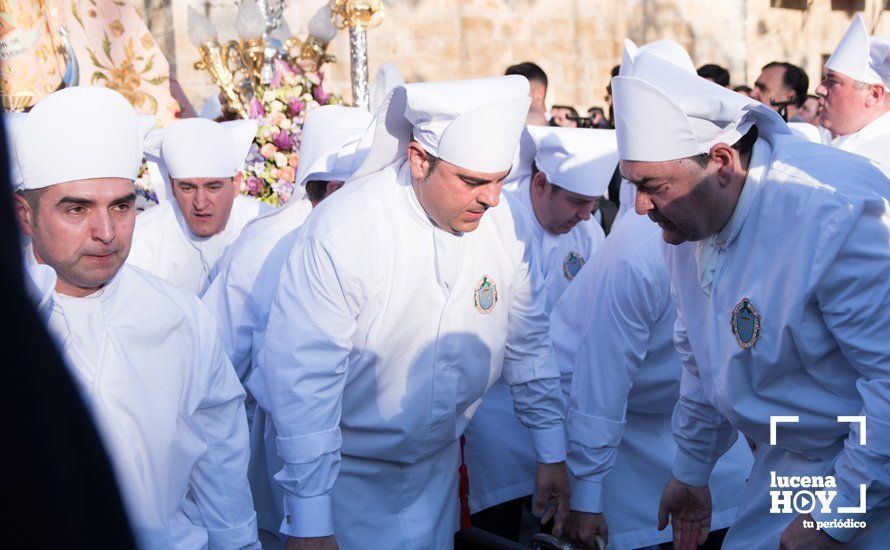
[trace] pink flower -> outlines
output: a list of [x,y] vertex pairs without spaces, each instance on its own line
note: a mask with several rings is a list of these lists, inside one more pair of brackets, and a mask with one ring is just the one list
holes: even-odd
[[276,134],[272,138],[274,145],[278,147],[279,150],[287,151],[291,150],[293,143],[289,132],[285,131],[281,131]]
[[260,153],[264,158],[269,159],[273,157],[277,151],[277,147],[271,143],[266,143],[260,148]]
[[289,166],[286,166],[279,169],[278,176],[279,180],[283,180],[287,182],[293,183],[295,179],[295,172],[293,168]]
[[249,116],[251,119],[260,118],[265,116],[266,112],[262,104],[256,97],[252,97],[249,103]]
[[292,67],[286,61],[279,59],[274,59],[274,71],[272,79],[270,83],[270,88],[280,88],[286,76],[292,77],[297,75],[296,74]]
[[321,105],[326,105],[330,101],[331,95],[324,92],[322,85],[321,84],[313,88],[313,96],[317,102]]
[[247,191],[251,194],[255,194],[259,192],[263,187],[261,182],[258,177],[253,176],[247,177],[246,186]]
[[294,152],[289,155],[288,161],[288,165],[293,168],[296,168],[298,165],[299,157],[298,153]]
[[304,103],[298,99],[293,99],[288,103],[289,112],[290,116],[296,116],[305,109],[305,103]]

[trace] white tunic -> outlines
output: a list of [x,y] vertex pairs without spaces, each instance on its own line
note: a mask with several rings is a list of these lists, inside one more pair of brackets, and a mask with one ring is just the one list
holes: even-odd
[[[218,275],[201,298],[215,316],[219,325],[223,350],[231,360],[239,379],[246,384],[253,373],[265,338],[268,316],[278,286],[281,270],[289,255],[302,225],[312,211],[312,206],[308,199],[303,198],[287,205],[282,209],[257,218],[248,223],[225,257],[219,263]],[[275,448],[274,431],[265,429],[267,415],[261,410],[257,411],[252,396],[248,395],[247,410],[251,433],[251,458],[249,476],[259,528],[276,533],[283,516],[283,493],[271,476],[282,467]]]
[[[536,463],[527,429],[515,418],[507,385],[501,379],[482,397],[482,402],[466,432],[466,460],[470,482],[470,508],[473,513],[504,502],[532,494]],[[548,314],[586,260],[590,259],[605,238],[602,228],[594,219],[580,222],[569,233],[558,235],[548,232],[540,224],[532,208],[530,185],[523,185],[512,192],[504,193],[504,197],[509,201],[518,235],[531,251],[535,267],[543,282]]]
[[220,346],[212,316],[196,298],[135,267],[124,265],[112,281],[97,293],[81,299],[53,293],[44,310],[50,331],[60,344],[70,368],[95,419],[114,468],[129,517],[141,547],[154,549],[231,548],[258,547],[256,521],[246,476],[249,453],[243,403],[244,392]]
[[217,264],[248,222],[259,215],[270,211],[272,207],[252,198],[239,195],[235,199],[225,228],[218,234],[203,239],[192,234],[174,201],[167,201],[140,214],[137,218],[131,249],[127,262],[143,269],[185,290],[201,296],[217,273]]
[[854,133],[832,139],[830,131],[820,128],[823,144],[863,156],[879,163],[886,169],[890,169],[890,113],[886,113]]
[[[874,166],[854,156],[789,137],[757,140],[743,192],[750,195],[717,238],[709,295],[703,291],[696,253],[699,242],[664,247],[679,312],[675,340],[684,362],[680,399],[674,415],[674,429],[679,447],[673,474],[680,480],[699,487],[706,482],[713,462],[734,441],[736,427],[759,446],[746,495],[741,499],[739,516],[723,548],[776,548],[780,536],[795,514],[769,514],[769,471],[786,476],[830,473],[836,476],[838,494],[833,507],[859,505],[859,483],[868,484],[868,530],[859,534],[856,529],[825,529],[832,537],[863,547],[881,547],[890,533],[887,510],[890,487],[887,465],[890,458],[890,294],[887,283],[890,272],[890,184]],[[868,446],[859,446],[859,425],[838,422],[838,416],[867,415]],[[799,416],[799,423],[780,426],[776,446],[770,446],[770,416]],[[758,313],[733,314],[746,297]],[[748,350],[740,344],[749,343],[759,320],[759,336]],[[836,516],[814,511],[815,520],[829,520]],[[740,326],[738,341],[733,326]]]
[[[628,213],[564,294],[551,315],[554,346],[559,364],[572,372],[572,391],[566,420],[569,440],[568,464],[573,474],[572,510],[604,514],[609,526],[609,548],[640,548],[672,540],[672,530],[657,531],[656,522],[659,500],[670,475],[676,448],[671,436],[671,416],[679,395],[681,362],[672,340],[677,305],[670,298],[670,280],[661,252],[661,230],[645,216]],[[710,530],[727,528],[733,520],[753,459],[744,439],[739,439],[733,449],[721,458],[712,476],[711,485],[714,508]]]
[[528,262],[527,251],[516,235],[506,201],[486,213],[475,231],[458,236],[437,228],[426,215],[413,190],[407,163],[401,162],[346,186],[330,201],[323,202],[310,217],[282,273],[281,285],[271,311],[259,368],[265,388],[251,387],[260,406],[269,410],[278,433],[278,449],[286,464],[276,477],[288,493],[282,532],[300,536],[336,535],[342,548],[449,548],[457,525],[457,495],[458,441],[484,392],[504,373],[514,397],[517,412],[530,430],[540,462],[564,461],[564,434],[557,369],[553,361],[542,297]]

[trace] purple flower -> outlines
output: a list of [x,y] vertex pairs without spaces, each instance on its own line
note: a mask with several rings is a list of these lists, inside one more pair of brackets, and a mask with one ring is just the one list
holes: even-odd
[[260,101],[256,97],[252,97],[249,103],[249,117],[252,119],[260,118],[266,115],[265,109]]
[[313,96],[320,105],[324,105],[328,104],[331,97],[331,95],[324,92],[323,88],[321,84],[314,87],[313,92]]
[[297,115],[302,112],[305,107],[305,103],[296,98],[291,100],[288,104],[289,114],[292,117]]
[[291,135],[286,131],[281,131],[274,135],[272,139],[273,143],[279,150],[284,151],[289,151],[293,145]]
[[249,176],[246,183],[246,188],[249,193],[254,194],[258,192],[263,188],[262,184],[258,178],[254,176]]

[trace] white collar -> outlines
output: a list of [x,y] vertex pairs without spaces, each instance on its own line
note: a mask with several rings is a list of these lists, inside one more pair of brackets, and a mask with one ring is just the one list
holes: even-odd
[[831,140],[830,145],[836,148],[850,152],[855,152],[856,148],[890,132],[890,112],[888,112],[869,123],[856,132],[838,137]]

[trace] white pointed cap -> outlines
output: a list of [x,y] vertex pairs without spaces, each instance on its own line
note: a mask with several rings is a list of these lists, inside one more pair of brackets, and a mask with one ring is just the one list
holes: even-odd
[[308,114],[303,126],[296,183],[301,186],[312,180],[335,181],[344,181],[349,178],[367,150],[360,148],[361,139],[371,124],[373,117],[369,112],[361,108],[336,105],[329,105],[314,109]]
[[696,73],[695,65],[685,48],[674,40],[668,39],[662,39],[651,42],[639,47],[629,38],[625,37],[621,63],[619,69],[619,76],[625,76],[630,75],[633,71],[634,60],[643,52],[649,53],[659,57],[691,73]]
[[760,103],[686,71],[656,56],[643,52],[635,59],[632,75],[616,77],[612,80],[619,154],[621,160],[655,162],[679,159],[707,152],[717,143],[735,144],[755,123],[762,136],[791,133],[786,124],[776,112]]
[[617,139],[614,130],[530,126],[528,130],[536,146],[535,164],[539,171],[543,172],[549,182],[572,192],[591,197],[604,196],[618,161]]
[[501,172],[511,167],[530,104],[528,81],[523,76],[512,75],[472,80],[408,84],[394,88],[386,98],[378,112],[372,147],[364,163],[355,174],[356,179],[377,171],[405,156],[407,146],[412,139],[420,143],[427,152],[454,165],[470,170],[485,173]]
[[845,75],[855,80],[868,84],[883,84],[890,87],[890,37],[882,36],[869,36],[861,15],[857,14],[840,42],[825,64],[825,68]]
[[142,160],[143,138],[148,129],[131,105],[122,95],[108,88],[81,86],[62,89],[42,99],[19,123],[14,146],[19,181],[17,189],[37,189],[70,181],[99,178],[121,178],[135,180]]
[[175,179],[190,178],[233,178],[243,164],[257,131],[257,123],[253,120],[238,120],[219,123],[201,118],[190,118],[176,122],[164,131],[161,146],[161,155],[170,177]]
[[371,85],[370,96],[371,111],[376,112],[389,92],[397,86],[405,85],[405,81],[398,68],[393,62],[386,62],[381,65],[376,74]]
[[10,180],[14,189],[20,188],[23,184],[21,172],[16,157],[16,147],[18,134],[28,117],[27,113],[19,112],[2,112],[5,135],[5,139],[7,146],[7,158],[9,159],[10,173]]

